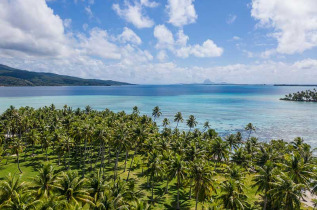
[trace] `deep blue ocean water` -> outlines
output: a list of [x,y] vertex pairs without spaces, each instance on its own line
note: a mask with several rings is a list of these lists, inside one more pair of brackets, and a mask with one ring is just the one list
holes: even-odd
[[[0,113],[7,109],[11,105],[16,107],[25,106],[31,106],[36,108],[49,105],[53,103],[60,109],[66,104],[74,108],[78,107],[83,108],[88,105],[95,109],[100,110],[107,108],[115,112],[123,110],[131,114],[133,106],[138,106],[142,114],[151,115],[151,111],[154,106],[159,106],[163,114],[158,121],[160,124],[165,116],[172,121],[175,113],[179,111],[183,113],[184,118],[187,118],[190,114],[194,115],[199,123],[197,128],[202,128],[204,122],[208,120],[213,128],[215,128],[221,135],[225,135],[231,132],[242,131],[245,125],[250,122],[258,128],[255,135],[265,142],[271,139],[283,139],[289,141],[298,136],[302,137],[312,145],[317,147],[317,103],[297,102],[281,101],[278,99],[286,94],[313,88],[307,87],[256,85],[164,85],[160,86],[156,85],[136,85],[134,86],[102,87],[0,87]],[[186,129],[185,121],[179,128]],[[176,125],[171,124],[172,128]]]

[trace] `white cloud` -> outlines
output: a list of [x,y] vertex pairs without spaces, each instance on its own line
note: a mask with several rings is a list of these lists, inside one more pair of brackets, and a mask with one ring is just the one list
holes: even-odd
[[197,57],[218,57],[222,55],[223,51],[223,49],[218,47],[213,41],[208,39],[201,45],[199,45],[197,44],[191,47],[191,54],[195,55]]
[[115,44],[110,42],[109,39],[110,38],[107,32],[98,28],[95,28],[90,31],[90,35],[91,36],[87,37],[83,35],[79,35],[79,38],[80,46],[84,53],[88,55],[102,57],[100,58],[113,59],[120,59],[121,55],[119,49]]
[[171,31],[167,29],[165,25],[159,25],[154,28],[154,36],[158,41],[155,48],[162,49],[166,48],[171,50],[173,49],[174,41],[173,35]]
[[257,20],[259,20],[259,26],[273,28],[275,33],[269,34],[277,40],[278,44],[276,51],[283,54],[290,54],[299,53],[317,46],[317,1],[315,0],[252,0],[252,6],[251,15]]
[[180,27],[181,27],[188,24],[195,23],[198,16],[197,15],[194,6],[194,0],[168,0],[166,7],[169,17],[169,21],[167,21],[175,26]]
[[217,46],[212,40],[208,39],[201,45],[195,44],[196,45],[191,45],[187,44],[189,37],[185,35],[182,29],[179,30],[176,37],[176,41],[175,42],[174,37],[171,31],[164,25],[159,25],[154,28],[154,36],[157,40],[156,48],[159,49],[167,49],[174,53],[175,55],[179,57],[186,58],[190,56],[191,55],[193,55],[197,57],[218,57],[222,55],[223,51],[223,49]]
[[231,24],[234,23],[237,18],[237,16],[235,15],[230,14],[227,19],[226,22],[227,24]]
[[135,33],[135,32],[130,29],[126,27],[125,27],[123,32],[118,37],[119,40],[124,43],[130,42],[131,43],[138,45],[142,43],[141,38],[136,34]]
[[84,25],[83,23],[83,27],[82,25],[84,31],[86,31],[88,28],[89,26],[86,22]]
[[143,8],[141,3],[136,2],[135,1],[133,6],[130,2],[126,1],[125,4],[125,6],[122,10],[119,4],[113,4],[112,7],[115,12],[122,18],[128,22],[133,24],[135,27],[140,28],[148,28],[153,26],[154,24],[153,20],[144,14]]
[[[313,59],[305,59],[293,63],[275,62],[270,61],[250,64],[236,64],[221,66],[202,67],[194,66],[182,67],[172,62],[153,63],[150,56],[146,57],[146,53],[134,49],[127,46],[124,54],[133,57],[128,57],[122,61],[116,63],[108,64],[102,61],[83,56],[69,58],[69,59],[62,58],[54,59],[36,60],[30,59],[27,61],[14,58],[10,59],[5,59],[0,57],[0,63],[19,68],[37,71],[48,71],[62,74],[66,74],[88,78],[111,79],[115,80],[141,84],[160,84],[183,83],[201,83],[207,78],[216,82],[224,82],[242,84],[250,83],[251,84],[267,84],[286,83],[310,84],[315,83],[317,76],[317,60]],[[141,59],[134,62],[134,59]]]
[[233,36],[232,40],[237,41],[242,39],[238,36]]
[[160,4],[154,1],[146,0],[140,0],[141,5],[145,5],[143,6],[153,8],[158,6]]
[[165,52],[167,51],[161,50],[160,50],[157,55],[156,57],[160,62],[161,60],[161,62],[166,60],[168,57],[167,53]]
[[64,19],[63,23],[65,28],[70,28],[71,26],[72,20],[70,19]]
[[94,16],[92,11],[90,7],[91,6],[87,6],[86,8],[85,6],[85,11],[89,17],[89,18],[93,18],[93,16]]
[[27,1],[23,0],[18,0],[12,1],[4,0],[0,2],[0,23],[1,27],[0,34],[0,42],[1,54],[6,54],[20,56],[60,56],[68,54],[69,52],[67,45],[68,40],[64,32],[63,20],[58,16],[54,14],[52,9],[47,6],[45,0],[31,0]]

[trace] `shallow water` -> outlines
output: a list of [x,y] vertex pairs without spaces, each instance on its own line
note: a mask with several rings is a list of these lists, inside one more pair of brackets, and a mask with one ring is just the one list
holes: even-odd
[[[88,105],[95,109],[100,110],[108,108],[116,112],[123,110],[131,114],[132,106],[138,106],[142,114],[146,114],[150,115],[153,107],[158,105],[161,109],[163,114],[157,122],[161,122],[164,117],[168,118],[172,121],[174,114],[179,111],[183,113],[185,119],[191,114],[195,115],[199,123],[197,127],[202,128],[203,124],[206,120],[210,121],[211,127],[215,128],[221,135],[225,135],[231,132],[241,131],[247,123],[252,122],[257,128],[255,135],[259,137],[263,142],[272,139],[283,139],[289,141],[298,136],[304,137],[307,142],[317,147],[317,103],[281,101],[278,99],[286,94],[313,88],[311,87],[296,87],[276,86],[254,85],[218,85],[166,85],[162,86],[148,85],[138,85],[136,86],[102,87],[0,87],[0,113],[7,109],[11,105],[16,107],[25,106],[31,106],[37,108],[54,103],[56,107],[61,108],[66,104],[74,108],[78,107],[83,108]],[[178,127],[186,129],[185,121]],[[172,127],[176,125],[171,124]]]

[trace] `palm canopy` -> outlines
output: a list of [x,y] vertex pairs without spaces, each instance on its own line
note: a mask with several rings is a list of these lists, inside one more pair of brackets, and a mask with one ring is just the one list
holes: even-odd
[[78,176],[78,172],[74,171],[66,171],[68,172],[63,172],[61,176],[58,181],[58,183],[56,186],[57,190],[60,194],[59,199],[64,200],[65,200],[69,203],[75,205],[80,205],[86,203],[90,203],[91,205],[93,199],[85,189],[84,186],[86,184],[86,180],[85,178],[81,178]]
[[39,170],[39,175],[36,176],[33,180],[32,189],[35,191],[36,197],[42,197],[46,198],[50,197],[51,194],[55,187],[55,183],[57,175],[55,172],[55,170],[52,164],[45,164]]

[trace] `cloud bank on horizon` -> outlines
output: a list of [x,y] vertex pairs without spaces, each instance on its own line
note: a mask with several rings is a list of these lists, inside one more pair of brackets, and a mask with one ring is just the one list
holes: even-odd
[[316,83],[317,75],[317,0],[248,0],[205,1],[185,0],[120,0],[116,1],[104,0],[0,0],[0,63],[19,68],[35,71],[51,72],[87,78],[109,79],[127,82],[146,84],[196,83],[208,79],[215,82],[244,83]]

